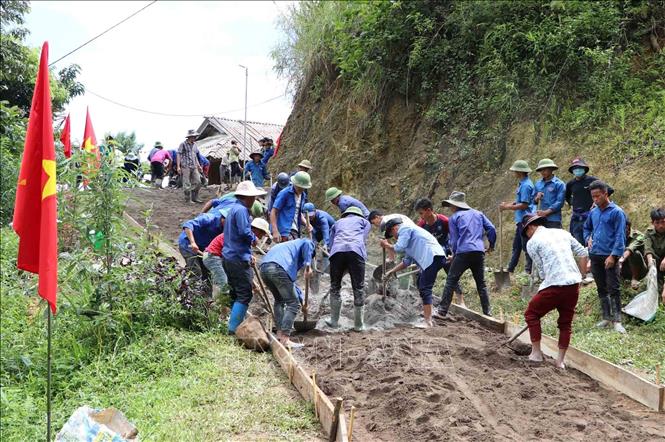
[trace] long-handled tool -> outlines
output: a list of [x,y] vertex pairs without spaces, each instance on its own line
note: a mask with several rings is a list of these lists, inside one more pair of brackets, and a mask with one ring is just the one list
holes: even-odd
[[499,235],[498,239],[499,253],[499,260],[500,270],[494,272],[495,282],[497,289],[497,291],[501,291],[511,286],[510,279],[510,273],[504,269],[503,264],[502,241],[502,231],[502,214],[499,209]]
[[271,315],[273,319],[274,323],[276,323],[276,319],[272,305],[266,291],[265,286],[255,263],[251,264],[259,284],[261,298],[264,305],[267,310]]
[[303,321],[295,321],[294,326],[295,330],[299,332],[306,332],[311,330],[316,327],[317,321],[308,321],[308,311],[309,303],[308,305],[309,295],[309,277],[305,276],[305,290],[304,301],[305,302],[301,303],[303,315]]
[[382,248],[382,296],[385,298],[387,290],[387,284],[385,283],[386,267],[386,252],[385,248]]
[[[311,275],[311,288],[314,295],[319,293],[320,286],[319,273],[317,263],[315,258],[312,262],[312,269],[313,271]],[[307,232],[308,232],[308,237],[311,242],[312,239],[312,234],[309,216],[306,212],[305,216]]]
[[515,349],[509,345],[513,342],[520,336],[528,329],[528,325],[526,325],[514,335],[507,341],[502,344],[501,347],[505,346],[517,353],[520,354],[524,353],[524,351],[520,349]]

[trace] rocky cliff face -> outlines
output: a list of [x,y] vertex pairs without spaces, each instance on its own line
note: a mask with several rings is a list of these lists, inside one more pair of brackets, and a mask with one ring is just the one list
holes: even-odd
[[[439,137],[424,115],[422,108],[397,95],[385,96],[380,105],[360,104],[351,98],[345,87],[333,81],[323,91],[316,94],[307,87],[296,98],[295,107],[285,127],[279,156],[274,160],[273,170],[292,170],[301,159],[308,158],[314,165],[311,199],[325,209],[331,209],[322,199],[327,186],[337,186],[364,201],[368,207],[396,210],[413,216],[413,203],[423,195],[432,198],[436,205],[453,190],[465,191],[470,204],[486,212],[494,221],[498,220],[497,203],[514,197],[515,179],[508,169],[515,159],[526,159],[534,170],[539,158],[550,157],[560,166],[559,177],[566,181],[572,178],[567,169],[571,159],[581,155],[591,166],[590,173],[607,181],[616,189],[614,198],[643,229],[648,220],[648,208],[665,204],[665,166],[652,156],[631,157],[618,155],[620,143],[624,142],[620,133],[610,134],[606,132],[580,134],[567,138],[545,136],[542,129],[533,121],[527,120],[513,124],[500,142],[468,152],[454,139]],[[504,223],[512,224],[512,214],[505,213]],[[531,176],[534,181],[540,177],[535,171]],[[651,142],[665,144],[665,138]]]

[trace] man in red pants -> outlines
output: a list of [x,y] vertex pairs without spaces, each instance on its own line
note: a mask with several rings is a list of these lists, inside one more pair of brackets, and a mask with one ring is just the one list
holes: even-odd
[[[541,336],[541,326],[540,319],[552,310],[557,309],[559,316],[558,320],[559,336],[558,344],[559,350],[555,365],[559,368],[565,368],[564,358],[571,339],[572,321],[579,294],[579,285],[582,280],[582,274],[586,268],[588,252],[569,232],[561,229],[549,229],[545,227],[546,217],[530,214],[523,217],[523,227],[522,234],[528,238],[527,250],[543,281],[540,285],[538,293],[532,298],[525,312],[525,319],[528,326],[532,345],[532,351],[529,357],[530,361],[543,362],[543,355],[540,344]],[[576,262],[576,257],[581,259]]]

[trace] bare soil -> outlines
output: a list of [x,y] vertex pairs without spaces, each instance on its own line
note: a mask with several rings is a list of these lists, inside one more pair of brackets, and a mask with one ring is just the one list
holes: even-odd
[[[535,364],[502,345],[505,338],[461,317],[453,317],[451,321],[439,321],[433,329],[417,329],[412,326],[420,322],[420,299],[415,291],[391,289],[387,300],[371,290],[367,291],[365,318],[368,332],[352,333],[352,297],[348,276],[343,281],[341,330],[332,330],[323,323],[329,312],[327,296],[329,277],[322,274],[318,293],[312,293],[310,319],[318,319],[317,330],[292,338],[306,344],[306,348],[292,353],[309,370],[315,370],[320,387],[330,396],[344,397],[347,419],[352,405],[356,408],[353,440],[360,441],[451,440],[474,441],[569,440],[617,440],[653,441],[665,439],[665,429],[662,416],[616,392],[606,389],[585,375],[573,369],[557,370],[550,362]],[[167,241],[175,245],[183,222],[199,214],[202,204],[185,204],[181,190],[133,189],[127,212],[143,224],[142,211],[152,207],[151,222]],[[201,191],[201,199],[207,200],[215,196],[215,187]],[[255,299],[251,310],[260,314],[262,309]],[[369,283],[372,268],[368,268],[366,277]]]
[[316,371],[320,386],[327,395],[344,397],[348,419],[350,406],[356,406],[354,441],[446,440],[482,441],[549,440],[633,440],[638,441],[663,440],[665,433],[662,416],[615,392],[607,390],[591,379],[575,370],[558,371],[551,363],[534,364],[501,345],[505,338],[463,318],[439,323],[436,327],[424,330],[407,327],[361,333],[326,334],[314,332],[301,337],[307,348],[293,353],[308,369]]

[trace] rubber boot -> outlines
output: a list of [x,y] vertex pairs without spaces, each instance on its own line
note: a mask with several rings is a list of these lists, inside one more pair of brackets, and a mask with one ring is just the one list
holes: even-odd
[[198,203],[202,203],[203,201],[199,199],[198,194],[199,194],[199,190],[194,190],[191,192],[191,196],[192,202]]
[[234,302],[231,312],[228,324],[228,334],[235,334],[237,327],[241,324],[245,317],[248,307],[247,305],[238,302]]
[[330,318],[325,321],[327,325],[333,328],[339,328],[339,320],[342,302],[341,299],[336,299],[331,296],[330,301],[331,314]]
[[188,203],[190,202],[190,191],[184,191],[184,194],[185,202]]
[[354,331],[359,332],[364,331],[365,327],[364,326],[364,306],[354,306]]

